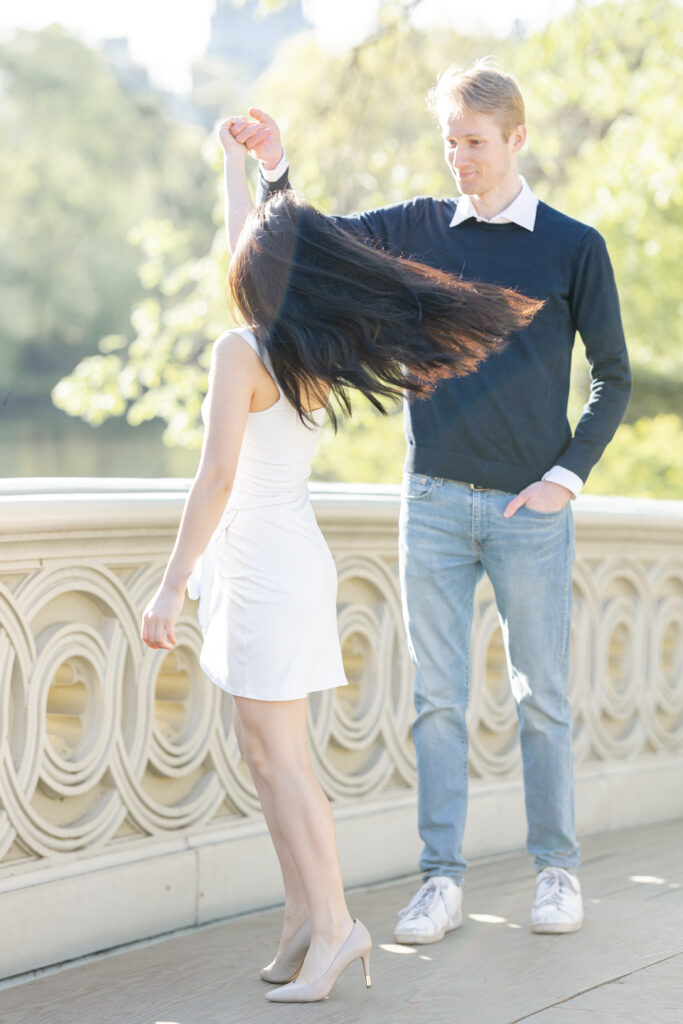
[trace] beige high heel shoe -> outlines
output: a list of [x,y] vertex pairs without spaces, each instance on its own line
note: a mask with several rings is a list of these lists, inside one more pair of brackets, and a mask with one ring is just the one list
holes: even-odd
[[260,975],[263,980],[272,984],[283,985],[291,981],[296,977],[300,970],[311,942],[311,932],[310,921],[306,921],[298,930],[289,941],[280,955],[275,958],[272,962],[261,970]]
[[266,1000],[277,1002],[309,1002],[322,1000],[329,994],[340,975],[351,962],[360,958],[363,965],[366,988],[371,988],[369,968],[369,959],[372,942],[368,931],[361,921],[355,919],[351,932],[326,971],[317,979],[309,983],[301,983],[293,982],[266,994]]

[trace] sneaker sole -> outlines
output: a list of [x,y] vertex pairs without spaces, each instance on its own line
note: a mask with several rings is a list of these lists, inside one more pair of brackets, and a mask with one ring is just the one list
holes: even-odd
[[550,923],[544,924],[545,923],[531,924],[531,932],[538,934],[563,934],[576,932],[582,928],[583,921],[576,923],[566,923],[568,924],[558,923],[554,924]]
[[439,932],[431,936],[417,936],[413,933],[394,931],[394,940],[399,944],[414,945],[432,944],[443,939],[447,933],[458,928],[462,925],[462,915],[454,919]]

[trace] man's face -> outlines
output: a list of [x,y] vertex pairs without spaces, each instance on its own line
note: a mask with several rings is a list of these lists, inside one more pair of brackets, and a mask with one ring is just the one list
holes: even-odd
[[527,137],[523,126],[514,129],[506,141],[499,123],[495,116],[475,111],[448,114],[447,110],[441,123],[445,158],[455,178],[459,191],[466,195],[484,195],[503,184],[517,173],[516,155]]

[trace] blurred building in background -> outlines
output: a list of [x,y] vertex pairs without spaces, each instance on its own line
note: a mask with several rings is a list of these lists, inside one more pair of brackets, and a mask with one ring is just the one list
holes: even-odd
[[228,98],[238,105],[243,93],[271,63],[278,47],[287,37],[311,27],[303,13],[300,1],[265,16],[260,12],[258,0],[249,0],[242,6],[236,7],[228,0],[218,0],[211,22],[211,35],[205,58],[193,65],[193,101],[206,113],[207,123],[211,123]]
[[147,69],[132,59],[128,37],[112,37],[103,40],[102,49],[109,58],[112,67],[120,84],[129,92],[145,92],[150,91],[152,87]]
[[259,14],[258,0],[250,0],[241,7],[235,7],[227,0],[219,0],[211,24],[211,36],[207,52],[207,57],[236,65],[248,80],[256,78],[271,62],[278,46],[285,37],[310,26],[303,14],[300,1],[265,17]]

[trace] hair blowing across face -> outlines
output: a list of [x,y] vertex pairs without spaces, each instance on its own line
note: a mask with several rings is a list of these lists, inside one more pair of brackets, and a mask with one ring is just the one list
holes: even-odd
[[[466,282],[412,260],[394,257],[371,246],[287,191],[272,197],[249,216],[230,264],[229,283],[235,305],[269,357],[280,388],[304,421],[311,421],[306,407],[325,404],[329,390],[346,413],[351,413],[350,388],[361,392],[384,413],[382,398],[399,398],[404,391],[421,397],[429,393],[439,380],[472,372],[487,355],[499,348],[507,334],[526,325],[543,303],[490,284]],[[336,427],[336,417],[330,405],[330,415]]]

